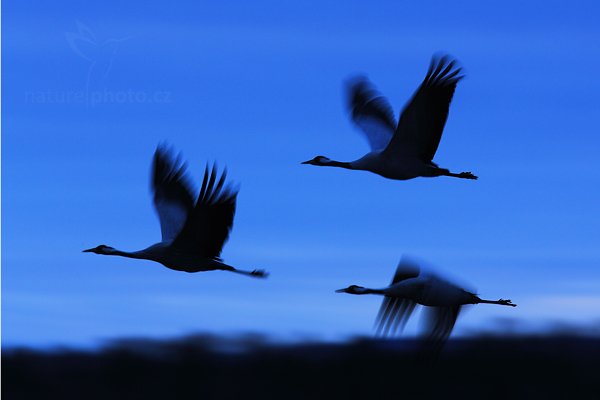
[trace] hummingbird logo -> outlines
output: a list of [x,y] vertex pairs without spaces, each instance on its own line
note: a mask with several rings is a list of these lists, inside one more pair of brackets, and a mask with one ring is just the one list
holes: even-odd
[[115,56],[120,46],[125,41],[132,37],[130,36],[118,39],[113,38],[102,41],[97,37],[91,29],[80,21],[76,21],[77,32],[66,32],[66,38],[72,50],[80,57],[89,63],[86,79],[86,92],[89,93],[90,85],[95,85],[104,86],[106,80],[111,70]]

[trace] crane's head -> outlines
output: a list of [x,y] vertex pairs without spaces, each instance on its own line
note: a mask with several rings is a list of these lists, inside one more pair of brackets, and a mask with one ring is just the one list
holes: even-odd
[[109,255],[114,253],[115,249],[109,246],[105,245],[102,244],[94,248],[83,250],[83,252],[90,252],[98,254]]
[[319,165],[317,166],[328,165],[331,161],[332,160],[324,156],[319,155],[312,159],[301,163],[302,164]]
[[359,295],[362,294],[367,294],[367,292],[366,288],[356,285],[351,285],[346,288],[336,290],[335,292],[338,293],[346,293]]

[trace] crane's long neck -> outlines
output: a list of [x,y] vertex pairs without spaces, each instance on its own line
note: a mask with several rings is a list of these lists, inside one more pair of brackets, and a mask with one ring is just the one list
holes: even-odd
[[346,293],[358,295],[375,294],[381,295],[385,295],[385,293],[384,289],[377,289],[361,287],[356,287],[351,290],[347,290]]
[[355,169],[351,162],[343,162],[332,160],[326,160],[328,161],[323,161],[319,164],[317,164],[321,166],[338,167],[348,169]]
[[151,259],[148,254],[143,251],[140,251],[128,252],[115,249],[110,252],[104,253],[102,254],[106,255],[119,256],[128,258],[141,259]]
[[383,295],[385,294],[384,289],[377,289],[369,288],[365,288],[364,291],[365,292],[360,294],[374,294]]
[[311,163],[315,165],[322,167],[335,167],[349,169],[356,169],[352,163],[350,162],[337,161],[328,159],[322,159]]

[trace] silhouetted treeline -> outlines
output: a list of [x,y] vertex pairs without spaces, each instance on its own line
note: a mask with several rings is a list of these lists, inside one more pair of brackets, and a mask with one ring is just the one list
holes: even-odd
[[449,341],[437,361],[423,360],[419,342],[407,340],[359,340],[343,344],[308,343],[289,345],[273,344],[254,336],[228,341],[208,336],[196,336],[172,341],[132,340],[117,342],[99,351],[64,350],[43,352],[24,349],[2,350],[2,398],[8,400],[36,399],[318,399],[389,399],[457,398],[480,399],[600,399],[600,339],[568,336],[459,339]]

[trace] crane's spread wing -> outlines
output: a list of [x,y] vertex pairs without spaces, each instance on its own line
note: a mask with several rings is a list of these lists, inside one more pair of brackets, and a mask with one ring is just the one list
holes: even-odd
[[444,343],[450,335],[461,310],[461,305],[456,306],[442,307],[426,307],[425,318],[425,337],[426,339],[435,343]]
[[385,296],[375,321],[376,334],[386,336],[389,334],[394,334],[402,330],[415,308],[417,303],[411,300]]
[[414,278],[420,275],[420,269],[419,265],[405,256],[400,260],[391,283],[390,286],[395,284],[403,280],[407,279]]
[[[399,331],[402,331],[405,325],[418,303],[408,299],[402,299],[385,296],[380,307],[375,323],[376,329],[376,334],[386,336],[389,334],[394,334]],[[403,257],[398,265],[392,280],[390,286],[395,284],[403,280],[413,278],[419,276],[420,272],[419,266],[405,257]]]
[[456,67],[456,60],[451,60],[448,56],[438,57],[434,56],[432,60],[427,74],[417,91],[402,112],[396,131],[384,153],[391,157],[401,154],[415,156],[426,162],[431,162],[437,150],[447,118],[450,104],[458,82],[463,78],[460,67]]
[[233,222],[236,204],[237,191],[224,186],[227,172],[225,168],[217,182],[218,172],[215,164],[210,172],[207,165],[204,176],[202,187],[194,208],[190,212],[183,228],[172,244],[173,248],[192,254],[204,257],[215,258],[219,257],[223,246],[228,238]]
[[179,157],[174,158],[169,150],[163,146],[159,146],[155,151],[152,170],[152,180],[151,184],[154,195],[153,200],[156,211],[159,217],[163,242],[168,242],[173,240],[179,233],[183,227],[190,211],[192,210],[194,203],[190,182],[186,174],[186,166],[181,162]]
[[359,127],[366,136],[372,151],[384,149],[390,141],[393,135],[397,125],[392,108],[385,97],[381,96],[380,94],[366,78],[362,77],[349,84],[348,90],[349,106],[353,122]]

